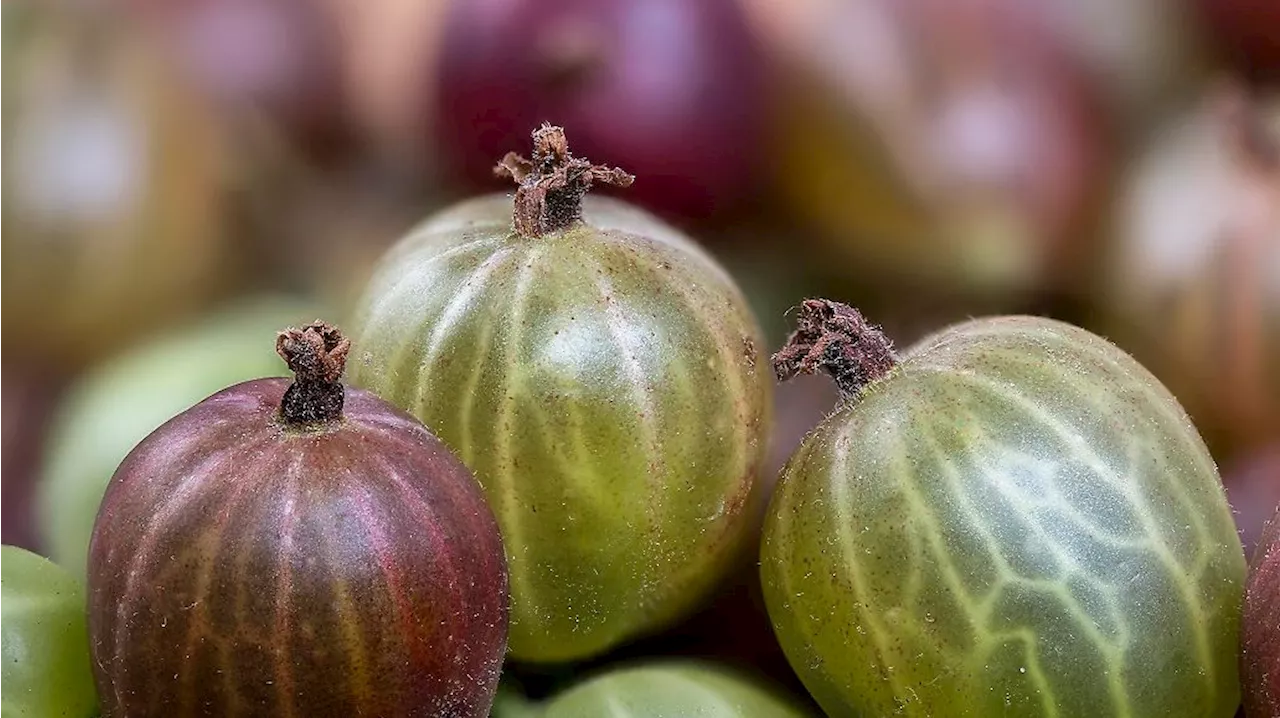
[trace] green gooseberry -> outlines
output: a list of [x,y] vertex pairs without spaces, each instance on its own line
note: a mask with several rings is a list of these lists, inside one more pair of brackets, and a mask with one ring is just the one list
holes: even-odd
[[1009,317],[974,320],[945,329],[897,356],[886,338],[850,306],[809,299],[798,314],[798,329],[773,361],[780,378],[821,370],[832,374],[846,399],[841,408],[814,429],[788,462],[768,510],[761,551],[762,582],[775,632],[802,681],[826,712],[842,716],[1229,717],[1239,704],[1237,660],[1245,559],[1214,463],[1183,409],[1155,378],[1120,349],[1083,329],[1045,318]]
[[571,157],[560,128],[546,126],[534,133],[534,162],[509,154],[501,168],[522,182],[515,198],[491,197],[466,202],[427,221],[389,251],[361,299],[351,326],[358,353],[348,367],[351,381],[412,413],[452,447],[477,476],[501,526],[510,570],[512,656],[521,661],[552,662],[584,659],[667,624],[692,608],[731,567],[751,523],[771,411],[771,380],[760,352],[761,332],[741,293],[724,270],[689,240],[660,220],[615,200],[582,196],[592,182],[630,183],[631,176]]

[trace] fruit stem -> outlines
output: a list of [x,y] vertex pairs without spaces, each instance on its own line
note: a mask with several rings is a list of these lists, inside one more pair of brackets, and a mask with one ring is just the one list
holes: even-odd
[[598,181],[622,187],[632,185],[635,177],[618,168],[590,164],[587,160],[573,157],[570,153],[563,128],[546,123],[532,133],[533,143],[532,161],[514,152],[509,152],[494,169],[496,176],[514,179],[519,184],[514,201],[513,226],[521,236],[535,238],[563,229],[580,220],[582,198],[594,182]]
[[277,334],[276,351],[295,374],[295,379],[285,393],[281,403],[280,411],[284,422],[292,426],[301,427],[334,422],[341,418],[344,401],[344,390],[341,380],[351,342],[335,327],[319,320],[300,328],[289,328]]
[[853,399],[868,385],[887,374],[899,363],[890,341],[879,327],[869,324],[857,309],[841,303],[823,299],[807,299],[800,305],[796,322],[797,327],[785,344],[772,358],[773,368],[779,381],[785,381],[800,373],[813,374],[823,370],[832,377],[845,400]]

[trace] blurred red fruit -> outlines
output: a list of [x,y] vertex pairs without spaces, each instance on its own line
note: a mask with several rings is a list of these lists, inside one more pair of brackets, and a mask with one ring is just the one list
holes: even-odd
[[60,383],[51,377],[5,366],[0,393],[3,402],[0,477],[0,503],[3,507],[1,539],[4,545],[14,545],[34,551],[40,551],[34,511],[34,489],[42,456],[46,431],[57,400]]
[[1197,0],[1205,24],[1223,57],[1238,71],[1251,78],[1266,82],[1280,81],[1280,3],[1275,0]]
[[745,18],[736,0],[466,0],[453,4],[446,23],[434,105],[436,109],[435,144],[451,172],[464,176],[477,186],[495,186],[491,171],[497,158],[524,146],[531,131],[546,120],[564,126],[577,155],[626,169],[638,178],[626,197],[659,212],[695,219],[728,209],[749,187],[759,149],[763,102],[762,67]]

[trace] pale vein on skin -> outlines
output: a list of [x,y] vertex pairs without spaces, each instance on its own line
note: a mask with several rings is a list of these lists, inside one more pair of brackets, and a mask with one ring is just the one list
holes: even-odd
[[[1149,548],[1170,571],[1172,581],[1192,615],[1202,612],[1202,607],[1198,598],[1188,587],[1182,567],[1162,540],[1160,532],[1146,502],[1124,478],[1115,473],[1104,459],[1070,427],[1019,394],[970,372],[955,372],[954,376],[960,377],[1005,398],[1054,431],[1067,446],[1076,451],[1095,473],[1108,478],[1130,502],[1143,525],[1144,531],[1150,540]],[[1191,621],[1197,650],[1207,683],[1216,692],[1213,663],[1210,657],[1205,626],[1198,621]]]
[[[495,505],[493,509],[505,518],[502,525],[504,540],[516,545],[522,545],[523,522],[522,509],[513,499],[519,495],[512,454],[512,421],[515,399],[522,391],[521,350],[526,306],[535,266],[542,252],[537,248],[526,251],[522,257],[511,307],[506,319],[509,327],[509,334],[505,350],[507,362],[499,405],[499,416],[493,427],[498,433],[496,444],[497,455],[493,473],[496,484],[488,494]],[[541,603],[528,571],[524,566],[513,566],[509,577],[513,584],[519,584],[519,588],[512,587],[511,594],[521,596],[522,612],[536,611]],[[469,416],[463,419],[464,425],[469,424]]]

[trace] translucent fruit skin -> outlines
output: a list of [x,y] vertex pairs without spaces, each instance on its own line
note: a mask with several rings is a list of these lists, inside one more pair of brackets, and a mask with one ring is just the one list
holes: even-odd
[[0,551],[0,593],[3,675],[3,695],[0,699],[0,712],[5,718],[66,716],[70,718],[87,718],[96,714],[97,703],[90,663],[89,642],[86,624],[84,587],[71,574],[44,558],[17,547],[5,546]]
[[692,662],[667,661],[615,670],[581,683],[549,701],[540,716],[544,718],[630,718],[634,716],[697,716],[701,718],[802,718],[806,714],[789,701],[735,673],[714,666]]
[[762,549],[762,579],[770,615],[788,658],[814,697],[831,715],[1231,717],[1239,701],[1236,655],[1245,560],[1215,467],[1198,434],[1172,396],[1142,367],[1110,343],[1084,330],[1042,318],[1010,317],[966,322],[926,339],[905,354],[899,366],[817,427],[786,466],[768,513]]
[[722,574],[747,531],[767,441],[771,383],[758,326],[731,278],[697,247],[660,221],[613,199],[586,197],[583,224],[535,239],[511,233],[511,199],[498,196],[474,200],[428,220],[388,253],[349,325],[358,351],[347,371],[352,382],[413,413],[452,447],[479,479],[502,528],[511,576],[511,652],[517,659],[546,662],[585,658],[661,626],[690,608]]

